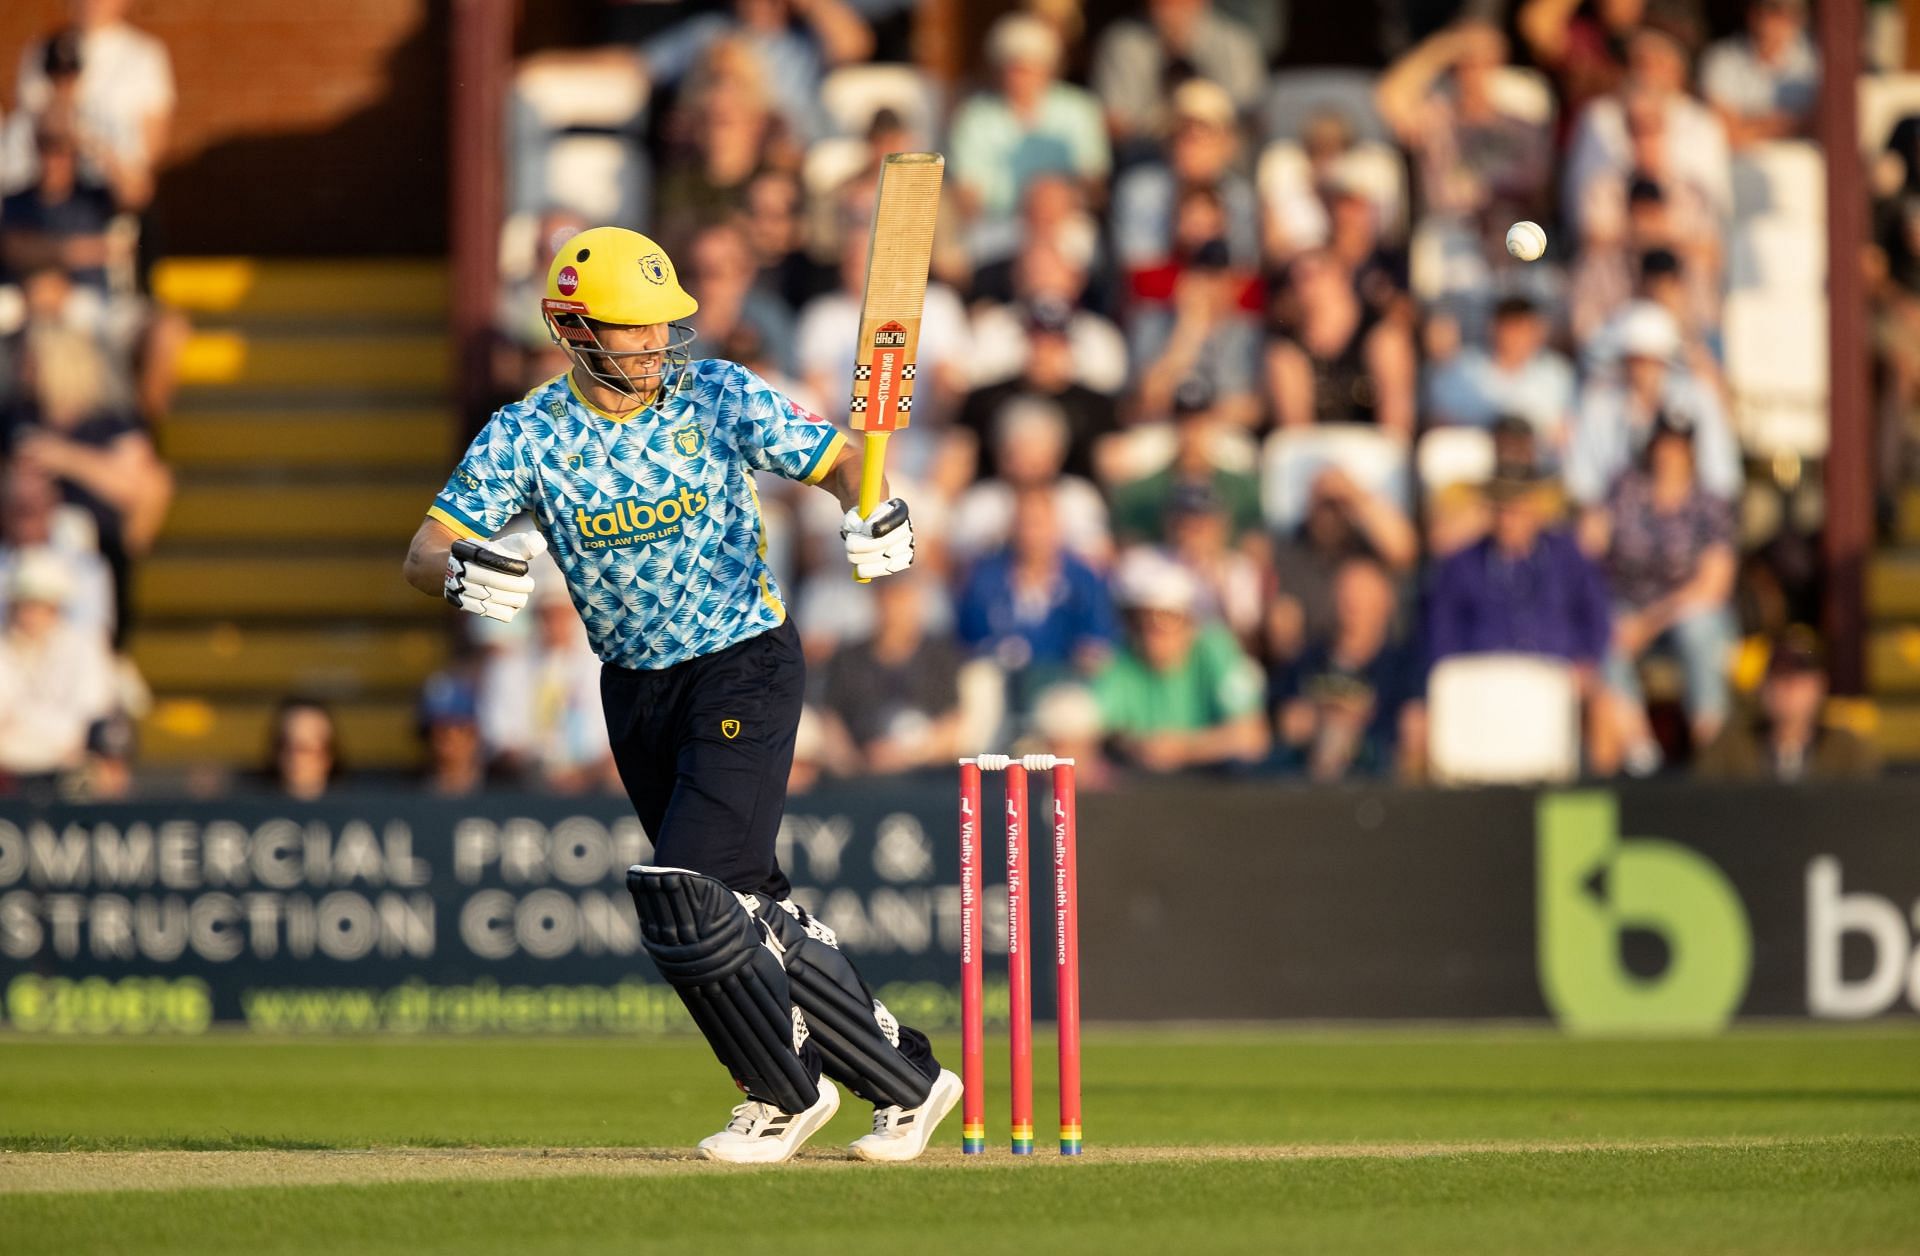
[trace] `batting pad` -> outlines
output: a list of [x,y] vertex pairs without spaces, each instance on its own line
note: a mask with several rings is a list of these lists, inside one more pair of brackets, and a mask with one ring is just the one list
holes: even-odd
[[760,902],[754,911],[772,933],[784,953],[785,970],[795,1000],[806,1019],[813,1043],[821,1054],[828,1074],[866,1101],[881,1106],[918,1107],[926,1101],[933,1081],[899,1050],[899,1027],[838,947],[833,932],[790,901]]
[[717,1056],[751,1097],[793,1114],[811,1107],[818,1099],[817,1071],[801,1054],[809,1033],[808,1023],[794,1007],[787,971],[769,933],[726,887],[714,879],[682,869],[636,866],[628,870],[627,881],[640,921],[642,942],[664,979],[675,988]]

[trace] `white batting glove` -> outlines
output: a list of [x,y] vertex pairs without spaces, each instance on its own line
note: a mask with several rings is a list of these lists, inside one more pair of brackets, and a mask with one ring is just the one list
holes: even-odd
[[490,541],[456,540],[450,548],[443,591],[446,600],[465,612],[509,623],[526,604],[535,585],[530,573],[530,561],[547,551],[545,536],[533,531],[511,534]]
[[841,531],[848,559],[859,578],[870,579],[906,570],[914,561],[915,541],[907,503],[898,498],[892,498],[880,504],[870,517],[862,518],[856,510],[849,510],[844,517]]

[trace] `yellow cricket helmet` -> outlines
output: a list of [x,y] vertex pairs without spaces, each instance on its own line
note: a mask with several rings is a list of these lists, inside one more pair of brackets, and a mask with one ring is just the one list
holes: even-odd
[[[596,227],[572,236],[562,245],[550,265],[541,306],[552,339],[584,373],[643,404],[657,397],[660,387],[678,387],[695,332],[681,321],[698,311],[697,301],[681,287],[671,259],[653,239],[624,227]],[[660,341],[645,348],[610,348],[599,332],[608,327],[651,327],[666,325],[669,330]]]
[[569,238],[550,263],[543,303],[545,311],[574,314],[608,324],[641,325],[668,323],[689,317],[699,309],[696,300],[681,287],[673,263],[664,250],[649,237],[625,228],[606,226],[589,229]]

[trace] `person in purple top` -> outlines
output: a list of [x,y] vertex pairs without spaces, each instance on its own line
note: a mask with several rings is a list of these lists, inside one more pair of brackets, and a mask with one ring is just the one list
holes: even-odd
[[[1486,538],[1442,561],[1432,572],[1424,617],[1429,659],[1435,663],[1456,655],[1495,652],[1519,652],[1558,657],[1575,666],[1585,697],[1598,698],[1597,669],[1608,653],[1611,639],[1611,601],[1604,572],[1582,552],[1569,532],[1548,526],[1545,482],[1531,466],[1509,465],[1499,467],[1485,489],[1493,509],[1493,523]],[[1605,704],[1590,700],[1588,758],[1596,772],[1611,772],[1617,755],[1606,732]]]

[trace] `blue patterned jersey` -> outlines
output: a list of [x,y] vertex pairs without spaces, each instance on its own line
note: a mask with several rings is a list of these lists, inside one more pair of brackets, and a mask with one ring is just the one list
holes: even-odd
[[550,546],[600,659],[629,668],[658,669],[726,648],[781,624],[786,612],[765,560],[765,539],[752,473],[756,468],[813,484],[829,472],[847,439],[738,364],[715,359],[690,362],[682,386],[660,404],[618,421],[586,402],[563,374],[492,415],[427,513],[465,537],[490,538],[521,510],[530,510]]

